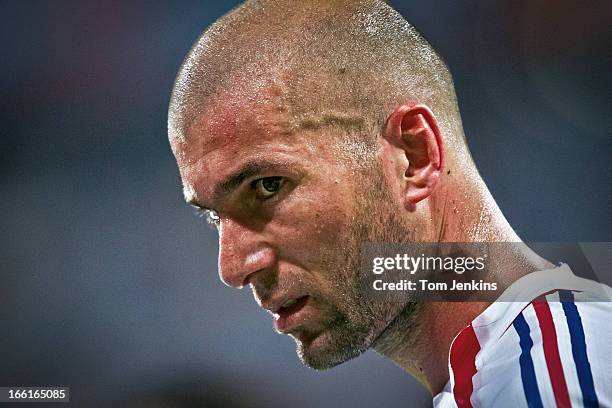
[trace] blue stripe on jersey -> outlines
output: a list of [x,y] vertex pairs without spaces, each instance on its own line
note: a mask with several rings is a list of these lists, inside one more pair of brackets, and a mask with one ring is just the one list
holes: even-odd
[[586,351],[586,347],[585,336],[580,315],[574,302],[574,297],[572,291],[560,290],[559,295],[567,321],[569,329],[571,341],[573,358],[576,366],[577,374],[583,398],[584,407],[598,407],[598,399],[595,391],[591,368]]
[[541,398],[537,383],[533,361],[530,354],[533,342],[530,336],[530,329],[522,313],[517,316],[513,322],[513,325],[520,339],[521,354],[519,359],[521,371],[521,375],[524,393],[529,407],[539,408],[543,407]]

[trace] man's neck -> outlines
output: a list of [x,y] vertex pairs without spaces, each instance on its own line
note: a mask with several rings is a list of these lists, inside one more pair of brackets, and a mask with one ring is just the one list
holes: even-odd
[[384,338],[379,339],[374,348],[377,352],[391,360],[422,383],[433,396],[439,393],[449,380],[448,363],[448,357],[450,346],[457,333],[467,326],[473,318],[482,313],[490,303],[480,302],[425,302],[418,305],[418,310],[399,315],[384,334]]
[[[394,361],[398,365],[414,376],[434,395],[441,391],[449,380],[448,361],[450,346],[456,335],[489,306],[492,302],[478,301],[464,302],[421,302],[417,304],[411,304],[394,320],[374,347],[375,350]],[[456,199],[447,194],[447,199],[455,201],[442,203],[443,212],[438,232],[439,242],[517,242],[504,248],[503,255],[491,254],[490,270],[503,290],[526,274],[536,271],[551,268],[552,264],[540,257],[525,245],[520,244],[520,240],[505,219],[505,218],[486,189],[470,209],[465,207],[456,212]]]

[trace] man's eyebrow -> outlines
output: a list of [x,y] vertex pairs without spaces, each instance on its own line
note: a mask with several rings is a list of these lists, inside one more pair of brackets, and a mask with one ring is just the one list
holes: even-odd
[[[211,197],[213,201],[218,200],[228,195],[241,185],[246,180],[256,175],[271,171],[287,164],[283,162],[277,162],[257,160],[258,161],[251,161],[246,163],[230,174],[215,184]],[[186,202],[191,205],[205,211],[210,209],[205,206],[200,204],[197,199],[194,197]]]

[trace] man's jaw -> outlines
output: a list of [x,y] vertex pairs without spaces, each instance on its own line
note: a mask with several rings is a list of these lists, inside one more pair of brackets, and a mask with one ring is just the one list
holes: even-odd
[[403,307],[399,308],[395,316],[390,319],[385,327],[376,337],[372,339],[371,346],[377,353],[389,357],[398,352],[396,350],[411,346],[418,336],[417,332],[420,325],[418,319],[422,304],[415,302],[407,302]]

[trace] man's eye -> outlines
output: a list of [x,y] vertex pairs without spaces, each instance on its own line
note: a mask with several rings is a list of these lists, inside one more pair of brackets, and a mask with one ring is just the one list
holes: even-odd
[[213,210],[209,210],[207,214],[207,221],[211,224],[217,226],[218,226],[220,218],[217,212]]
[[266,199],[271,197],[275,195],[279,191],[282,186],[284,182],[284,178],[279,176],[273,177],[266,177],[255,181],[254,187],[255,189],[257,198],[262,199]]
[[203,217],[206,221],[208,225],[214,228],[214,229],[219,227],[220,219],[219,215],[218,214],[215,210],[205,209],[196,209],[196,211],[197,215]]

